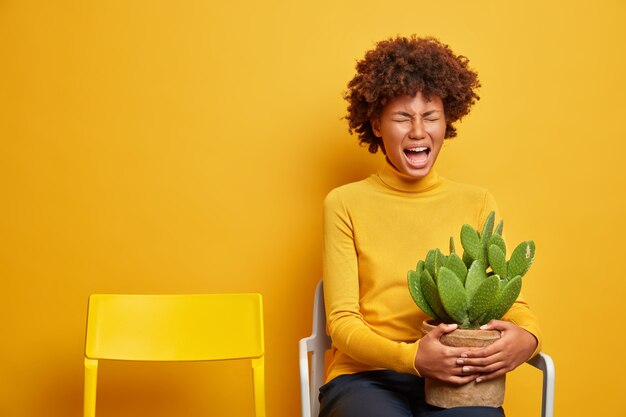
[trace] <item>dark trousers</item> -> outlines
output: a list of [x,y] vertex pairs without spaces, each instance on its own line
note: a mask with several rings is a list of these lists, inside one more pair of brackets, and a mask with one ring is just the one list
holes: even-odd
[[336,377],[320,388],[320,417],[504,417],[503,408],[485,407],[458,407],[447,409],[443,409],[426,404],[424,398],[424,379],[416,376],[387,370],[363,372]]

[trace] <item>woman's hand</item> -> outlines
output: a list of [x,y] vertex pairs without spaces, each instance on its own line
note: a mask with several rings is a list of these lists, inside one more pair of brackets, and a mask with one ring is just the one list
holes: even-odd
[[414,363],[421,376],[441,380],[450,383],[460,385],[471,382],[481,375],[475,372],[463,372],[463,365],[458,364],[457,362],[461,355],[468,352],[467,348],[450,347],[443,345],[440,341],[441,336],[454,330],[458,327],[456,324],[441,324],[436,327],[420,340]]
[[468,375],[482,374],[476,378],[476,382],[486,381],[503,375],[528,360],[537,347],[537,339],[529,332],[510,322],[498,320],[493,320],[480,328],[490,330],[494,329],[501,331],[501,338],[489,346],[482,348],[466,349],[456,361],[457,366],[462,367],[463,374]]

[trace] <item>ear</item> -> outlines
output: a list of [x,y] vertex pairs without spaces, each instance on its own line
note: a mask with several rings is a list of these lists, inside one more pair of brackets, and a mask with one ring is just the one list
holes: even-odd
[[370,122],[372,129],[373,132],[376,137],[381,138],[382,136],[380,128],[380,119],[378,118],[376,119],[370,119]]

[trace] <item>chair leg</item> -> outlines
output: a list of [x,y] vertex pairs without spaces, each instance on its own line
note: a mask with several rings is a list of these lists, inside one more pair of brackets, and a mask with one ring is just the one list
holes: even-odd
[[98,361],[96,360],[85,358],[84,364],[85,368],[84,381],[84,417],[95,417],[96,407],[96,395],[97,383]]
[[543,380],[542,381],[543,388],[542,393],[542,417],[553,417],[554,403],[555,368],[554,363],[551,357],[544,353],[540,353],[528,361],[529,364],[542,371]]
[[256,359],[252,359],[253,381],[254,394],[255,416],[258,417],[265,417],[266,413],[265,405],[264,364],[264,358],[262,357]]

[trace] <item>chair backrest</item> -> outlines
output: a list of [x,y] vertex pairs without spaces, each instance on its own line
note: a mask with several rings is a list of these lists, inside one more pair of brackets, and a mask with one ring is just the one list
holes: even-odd
[[85,354],[85,416],[94,417],[98,359],[145,361],[205,361],[235,359],[251,359],[252,363],[256,417],[265,416],[264,387],[264,339],[262,298],[260,294],[205,294],[183,295],[125,295],[93,294],[89,299]]
[[[318,398],[319,388],[323,385],[324,377],[324,352],[331,347],[331,340],[326,331],[326,320],[322,280],[317,285],[315,293],[313,312],[312,334],[308,337],[301,339],[299,343],[299,363],[301,387],[301,399],[302,417],[318,417],[319,411],[319,403]],[[553,417],[554,399],[555,371],[554,364],[550,356],[544,353],[540,353],[526,363],[542,371],[543,375],[542,408],[541,417]],[[311,354],[311,360],[309,363],[309,354]]]
[[[303,417],[317,417],[319,413],[319,403],[318,398],[319,388],[324,384],[324,380],[325,362],[324,364],[325,353],[331,346],[331,340],[326,331],[326,321],[323,291],[323,282],[319,281],[316,287],[314,299],[312,327],[312,332],[311,336],[301,339],[299,343],[299,360],[301,391],[301,408]],[[311,355],[311,359],[309,363],[309,352]]]

